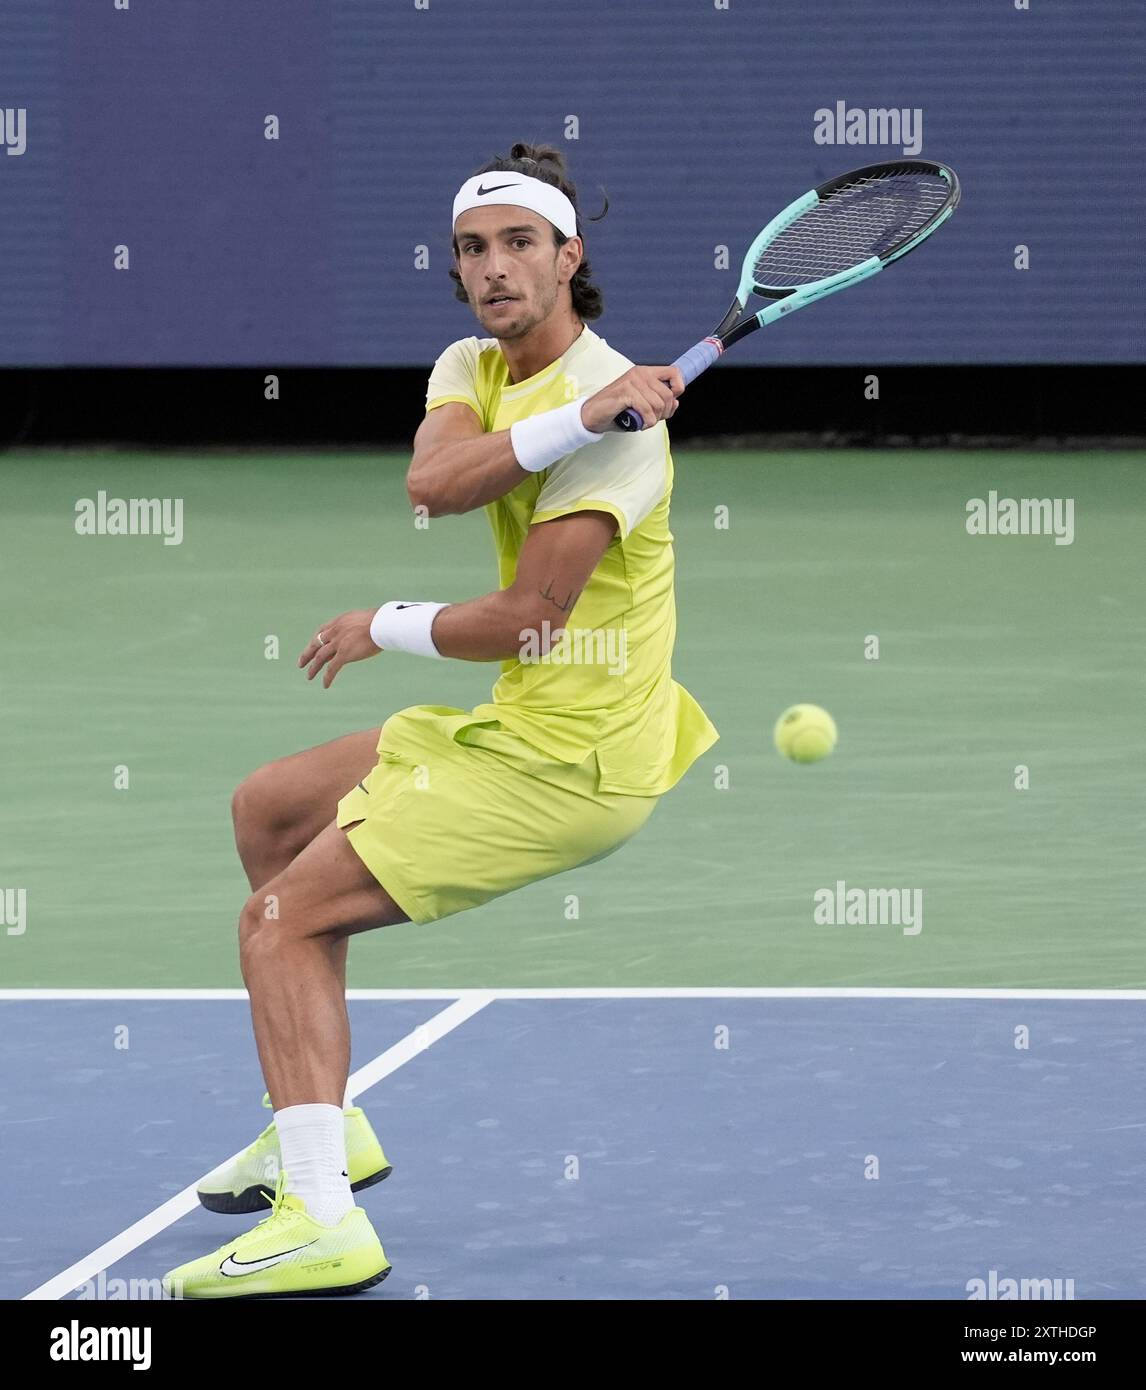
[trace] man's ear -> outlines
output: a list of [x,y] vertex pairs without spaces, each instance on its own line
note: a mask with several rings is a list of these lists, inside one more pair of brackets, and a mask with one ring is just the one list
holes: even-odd
[[[566,264],[570,271],[569,276],[570,282],[584,260],[583,240],[579,237],[571,237],[558,249],[562,253],[568,253],[565,257]],[[573,242],[577,243],[576,259],[572,260],[573,254]]]

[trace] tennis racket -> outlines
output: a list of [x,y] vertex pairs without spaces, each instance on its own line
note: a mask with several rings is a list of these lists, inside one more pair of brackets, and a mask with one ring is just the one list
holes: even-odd
[[[713,364],[727,348],[754,331],[831,294],[865,280],[918,246],[951,216],[960,198],[960,184],[954,171],[946,165],[925,160],[905,159],[863,167],[829,180],[795,200],[761,230],[746,254],[736,295],[719,326],[674,362],[688,384]],[[614,418],[618,428],[631,432],[644,428],[641,413],[630,407]],[[769,301],[763,309],[745,312],[751,295]]]

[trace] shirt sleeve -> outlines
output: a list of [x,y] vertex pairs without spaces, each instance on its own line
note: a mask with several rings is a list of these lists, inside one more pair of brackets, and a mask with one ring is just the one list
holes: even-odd
[[427,388],[426,403],[427,412],[450,401],[460,401],[469,404],[481,419],[482,415],[477,389],[478,340],[472,337],[452,343],[438,358],[432,370]]
[[532,519],[535,524],[580,511],[601,510],[615,516],[622,540],[645,520],[665,495],[669,477],[667,428],[663,420],[651,429],[632,434],[609,431],[599,442],[582,447],[550,467],[541,489]]

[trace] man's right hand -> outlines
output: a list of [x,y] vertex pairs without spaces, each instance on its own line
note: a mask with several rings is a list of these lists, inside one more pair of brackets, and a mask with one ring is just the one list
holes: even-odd
[[678,398],[686,388],[680,369],[670,365],[658,366],[634,366],[623,375],[583,402],[581,413],[582,422],[587,429],[597,434],[616,430],[615,419],[624,409],[635,408],[642,417],[644,430],[664,419],[671,418],[679,403]]

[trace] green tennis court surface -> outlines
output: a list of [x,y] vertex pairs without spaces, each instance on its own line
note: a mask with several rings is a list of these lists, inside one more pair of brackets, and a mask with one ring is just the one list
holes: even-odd
[[[1118,988],[1146,985],[1141,946],[1146,588],[1141,558],[1146,472],[1135,454],[693,452],[679,450],[674,500],[679,628],[674,674],[700,700],[722,735],[631,844],[611,858],[432,926],[392,928],[357,940],[349,956],[351,986],[863,985]],[[65,453],[0,457],[0,575],[4,591],[0,707],[0,890],[25,890],[25,930],[0,927],[0,983],[8,987],[237,986],[236,920],[247,890],[231,840],[228,800],[239,779],[264,761],[382,721],[408,703],[470,706],[486,699],[497,668],[388,655],[345,669],[328,692],[295,670],[296,656],[322,619],[397,597],[464,600],[497,584],[487,521],[477,513],[413,526],[398,454],[147,456]],[[1073,498],[1075,539],[967,535],[966,502],[994,490],[1002,497]],[[76,535],[76,500],[106,496],[182,499],[184,537]],[[910,936],[897,925],[816,923],[813,894],[836,886],[922,893],[922,930]],[[788,766],[771,749],[771,724],[785,705],[804,700],[826,705],[840,725],[840,747],[823,765]],[[1014,789],[1018,766],[1029,768],[1029,790]],[[865,658],[867,638],[879,638],[879,660]]]

